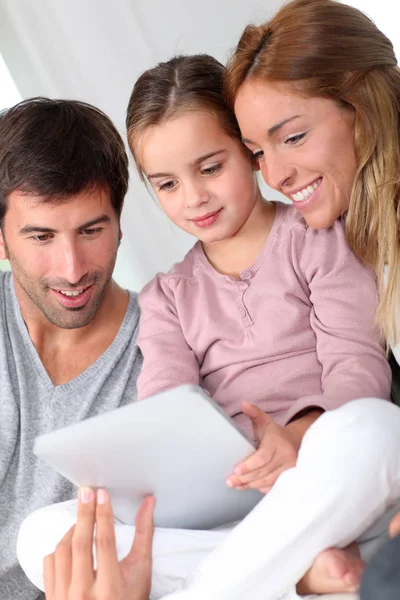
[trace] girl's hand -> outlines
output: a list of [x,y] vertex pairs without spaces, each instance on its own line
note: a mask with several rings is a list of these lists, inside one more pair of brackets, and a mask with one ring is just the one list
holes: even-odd
[[303,417],[284,427],[277,425],[270,416],[256,406],[243,401],[243,411],[252,421],[255,438],[259,443],[257,451],[248,458],[237,465],[233,474],[227,478],[227,485],[241,490],[248,489],[257,489],[263,493],[267,493],[272,487],[281,473],[296,465],[298,453],[304,433],[322,412],[318,409],[312,411]]
[[[77,523],[64,537],[57,546],[55,552],[44,558],[45,595],[47,600],[148,600],[151,586],[152,542],[154,529],[153,518],[155,500],[152,496],[145,499],[136,517],[136,531],[132,547],[129,553],[122,561],[118,562],[116,548],[112,507],[106,490],[98,490],[97,495],[89,488],[83,488],[79,491],[78,514]],[[96,524],[95,542],[97,557],[97,572],[93,567],[93,533]]]

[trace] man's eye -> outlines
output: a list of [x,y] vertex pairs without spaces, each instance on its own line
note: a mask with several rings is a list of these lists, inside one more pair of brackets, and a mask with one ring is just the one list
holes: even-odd
[[100,232],[101,230],[101,228],[89,228],[84,230],[83,229],[83,233],[87,236],[92,236],[95,234]]
[[45,242],[52,238],[52,234],[48,233],[46,234],[44,234],[33,236],[32,237],[33,240],[39,242]]

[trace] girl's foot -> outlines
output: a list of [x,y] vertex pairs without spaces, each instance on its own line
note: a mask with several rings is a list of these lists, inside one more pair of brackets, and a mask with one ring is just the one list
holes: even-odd
[[354,543],[345,549],[331,548],[319,554],[310,569],[300,581],[297,586],[297,591],[299,595],[314,594],[350,593],[355,592],[359,589],[360,582],[365,565],[364,561],[361,559],[357,544]]

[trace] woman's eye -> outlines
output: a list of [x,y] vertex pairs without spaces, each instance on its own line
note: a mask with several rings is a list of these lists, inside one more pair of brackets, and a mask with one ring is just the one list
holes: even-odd
[[222,163],[221,163],[208,167],[206,167],[202,169],[201,173],[205,175],[213,175],[217,173],[221,170],[222,166]]
[[286,137],[285,142],[285,144],[294,145],[298,143],[300,141],[306,136],[306,132],[302,132],[304,133],[301,133]]

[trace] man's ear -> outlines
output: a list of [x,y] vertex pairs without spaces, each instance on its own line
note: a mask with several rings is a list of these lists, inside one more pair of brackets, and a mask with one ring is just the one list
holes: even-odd
[[2,260],[6,260],[8,259],[8,255],[7,255],[5,243],[2,230],[0,227],[0,259]]

